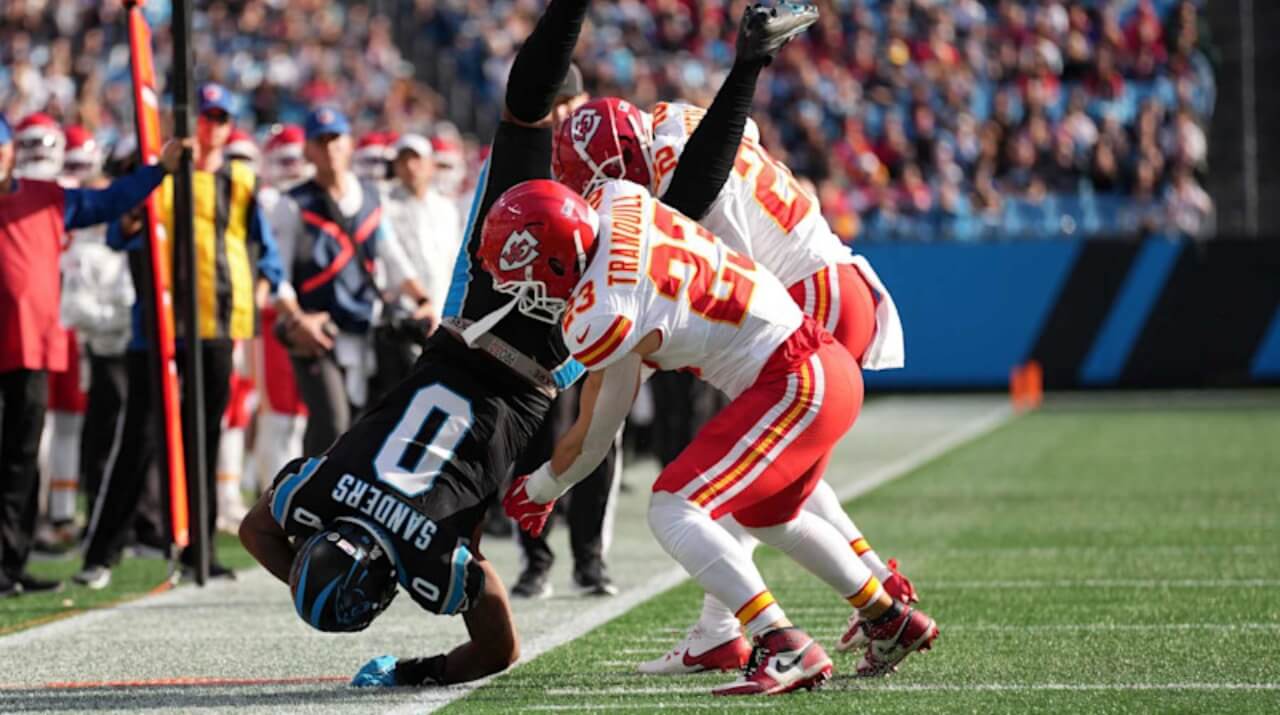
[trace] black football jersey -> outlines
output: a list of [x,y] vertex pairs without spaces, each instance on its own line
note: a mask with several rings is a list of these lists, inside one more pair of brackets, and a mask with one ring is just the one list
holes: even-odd
[[[457,258],[444,313],[444,317],[461,317],[475,322],[508,304],[514,298],[494,290],[492,279],[479,263],[478,255],[485,215],[506,190],[526,180],[550,178],[552,136],[550,129],[525,127],[501,121],[496,133],[490,156],[482,169],[466,226],[466,238]],[[542,322],[513,311],[501,320],[490,332],[533,359],[550,372],[562,389],[582,375],[583,369],[568,353],[557,325]]]
[[452,335],[442,330],[432,337],[410,376],[370,409],[320,457],[292,462],[277,478],[271,498],[271,513],[290,536],[304,538],[342,516],[361,518],[379,527],[394,546],[401,584],[422,607],[434,613],[452,614],[466,609],[469,592],[474,591],[469,564],[476,545],[472,542],[487,508],[551,406],[551,399],[486,355],[467,348]]

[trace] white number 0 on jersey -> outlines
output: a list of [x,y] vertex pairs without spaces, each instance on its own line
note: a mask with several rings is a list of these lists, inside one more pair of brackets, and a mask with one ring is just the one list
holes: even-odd
[[438,383],[418,390],[395,428],[385,440],[373,462],[379,479],[389,484],[406,497],[413,498],[430,490],[446,462],[454,458],[454,451],[473,424],[473,413],[470,400]]

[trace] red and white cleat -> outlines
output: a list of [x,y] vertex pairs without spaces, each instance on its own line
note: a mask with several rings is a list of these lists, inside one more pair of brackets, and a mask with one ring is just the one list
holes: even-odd
[[[908,605],[918,602],[918,597],[913,585],[898,569],[897,559],[891,559],[886,563],[893,575],[881,584],[885,590],[894,600]],[[837,652],[847,652],[855,650],[865,650],[871,641],[867,636],[858,612],[854,611],[848,619],[846,630],[837,643],[836,648]]]
[[832,662],[820,645],[801,629],[794,627],[774,629],[758,638],[750,660],[737,681],[712,689],[713,694],[722,696],[745,695],[776,695],[802,688],[813,689],[827,680],[832,674]]
[[913,652],[929,650],[940,632],[934,620],[923,612],[908,606],[900,617],[879,626],[865,628],[871,640],[866,652],[857,666],[857,674],[862,677],[873,677],[885,675],[896,670],[899,663]]
[[713,671],[729,671],[740,670],[748,663],[752,650],[747,640],[739,634],[726,639],[722,637],[708,637],[696,624],[683,639],[666,654],[656,659],[641,663],[638,667],[639,672],[652,675],[677,675]]

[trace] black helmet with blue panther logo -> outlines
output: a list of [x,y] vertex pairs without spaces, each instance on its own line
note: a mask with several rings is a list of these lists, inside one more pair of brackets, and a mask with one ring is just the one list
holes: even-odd
[[306,540],[295,556],[289,580],[296,611],[301,618],[315,629],[326,632],[353,632],[363,630],[391,603],[397,592],[398,566],[394,552],[386,538],[376,526],[358,518],[340,517],[327,529],[316,533]]

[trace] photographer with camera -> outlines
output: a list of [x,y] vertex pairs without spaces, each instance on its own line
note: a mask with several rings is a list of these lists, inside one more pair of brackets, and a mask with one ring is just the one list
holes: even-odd
[[[290,190],[280,203],[278,240],[285,268],[285,280],[278,292],[276,334],[290,350],[296,381],[310,414],[302,445],[307,456],[320,454],[351,425],[354,414],[368,403],[374,360],[371,336],[384,305],[376,260],[395,266],[387,271],[394,275],[409,275],[384,215],[377,187],[358,179],[351,170],[353,148],[348,120],[335,109],[324,107],[312,111],[305,122],[305,155],[315,168],[314,178]],[[426,293],[415,280],[404,280],[398,288],[419,307],[409,315],[415,321],[433,313]]]

